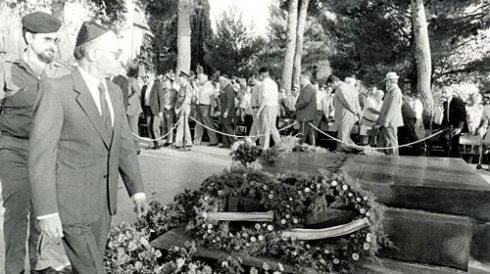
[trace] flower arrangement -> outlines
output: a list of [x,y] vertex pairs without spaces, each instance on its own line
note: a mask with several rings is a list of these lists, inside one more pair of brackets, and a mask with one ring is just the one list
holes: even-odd
[[[157,202],[151,202],[149,214],[134,225],[123,224],[111,232],[106,259],[107,273],[272,273],[277,274],[266,267],[258,268],[244,266],[238,257],[244,256],[274,258],[295,268],[295,273],[306,273],[312,270],[318,273],[352,273],[352,267],[356,262],[367,258],[376,259],[376,253],[380,246],[389,246],[390,242],[384,233],[382,225],[384,207],[377,203],[373,194],[364,190],[344,172],[334,173],[323,171],[317,176],[302,176],[280,175],[273,177],[261,171],[260,165],[253,164],[258,157],[259,151],[251,141],[245,140],[236,144],[232,152],[232,158],[242,164],[236,163],[219,175],[213,175],[206,179],[197,190],[191,191],[187,190],[174,198],[174,203],[163,205]],[[336,211],[349,212],[351,222],[362,221],[366,224],[339,235],[312,240],[308,240],[295,236],[295,230],[311,227],[311,216],[321,216],[321,213]],[[183,247],[176,247],[164,252],[152,248],[147,242],[178,226],[184,226],[194,239]],[[252,212],[273,212],[268,219],[251,222],[239,222],[209,217],[216,213]],[[196,246],[204,246],[209,249],[219,250],[234,255],[216,262],[195,260]],[[278,156],[282,156],[299,146],[291,139],[277,146]]]
[[258,146],[249,138],[245,138],[234,143],[231,148],[231,156],[233,161],[239,162],[243,165],[249,164],[253,162],[261,155],[263,150]]

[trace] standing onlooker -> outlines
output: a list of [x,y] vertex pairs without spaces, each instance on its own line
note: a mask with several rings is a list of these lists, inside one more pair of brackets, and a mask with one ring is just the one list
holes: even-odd
[[[141,103],[141,89],[137,79],[139,71],[137,64],[130,64],[127,72],[128,80],[128,87],[129,91],[128,100],[127,117],[131,132],[137,135],[140,135],[139,128],[139,117],[142,112]],[[140,149],[138,140],[135,136],[134,140],[136,149],[138,154],[140,153]]]
[[254,81],[249,81],[249,85],[247,87],[244,91],[241,98],[240,105],[241,113],[244,124],[246,128],[246,135],[248,136],[250,135],[254,119],[254,117],[253,119],[254,113],[251,104],[252,89],[254,88]]
[[[212,130],[205,129],[210,140],[209,146],[218,146],[218,139],[216,134],[213,130],[215,130],[213,120],[210,114],[211,112],[212,95],[214,94],[214,88],[212,83],[208,79],[208,75],[204,74],[200,74],[198,77],[199,85],[197,95],[198,110],[197,121],[203,124]],[[204,130],[203,126],[196,124],[194,139],[194,145],[200,145],[202,137]]]
[[359,102],[359,96],[354,86],[354,83],[350,84],[345,83],[339,80],[339,78],[334,75],[330,75],[327,80],[327,84],[332,87],[335,91],[333,102],[335,110],[335,121],[338,131],[337,138],[341,140],[344,144],[338,144],[337,149],[339,150],[344,145],[350,145],[354,143],[350,137],[353,128],[356,122],[360,120],[361,114],[361,110]]
[[452,133],[441,136],[440,141],[446,155],[450,157],[460,157],[459,144],[460,136],[463,131],[465,125],[466,117],[466,111],[464,102],[458,97],[453,96],[453,91],[452,87],[444,87],[441,92],[441,94],[443,101],[444,113],[442,121],[442,127],[448,129],[452,129]]
[[412,97],[406,93],[403,97],[402,109],[401,107],[403,122],[403,126],[399,127],[398,134],[398,141],[400,145],[411,143],[416,143],[409,147],[402,148],[401,153],[405,155],[412,155],[419,156],[422,152],[421,144],[417,142],[419,139],[416,133],[416,127],[417,116],[415,112],[412,107]]
[[402,109],[402,104],[403,96],[398,84],[398,75],[394,72],[389,72],[386,76],[385,80],[387,92],[382,105],[377,123],[380,128],[377,141],[377,147],[393,147],[393,149],[384,149],[385,153],[389,155],[398,155],[398,127],[403,126]]
[[[233,86],[230,81],[225,75],[219,77],[219,83],[222,90],[221,99],[221,116],[222,120],[223,132],[233,136],[235,132],[233,125],[233,121],[235,114],[235,91]],[[231,144],[234,142],[235,138],[230,136],[223,136],[223,148],[230,148]]]
[[257,115],[257,112],[260,105],[260,99],[259,95],[261,82],[259,79],[252,79],[253,82],[251,92],[250,103],[252,110],[253,116],[253,120],[250,132],[248,135],[251,136],[255,136],[259,134],[262,126],[260,121]]
[[180,87],[178,92],[177,97],[175,108],[175,112],[179,120],[178,122],[177,129],[175,144],[176,148],[188,147],[192,147],[192,142],[188,120],[191,110],[191,106],[192,94],[191,87],[189,81],[189,76],[186,72],[181,71],[179,75],[179,83]]
[[153,73],[152,72],[148,72],[143,78],[143,85],[141,88],[141,104],[143,112],[144,121],[145,121],[148,127],[148,135],[151,136],[151,125],[150,120],[152,115],[151,113],[150,102],[150,98],[153,86],[155,82],[155,78]]
[[128,102],[127,115],[130,128],[132,132],[139,135],[139,129],[138,125],[139,117],[142,111],[141,104],[141,89],[138,83],[137,79],[139,71],[137,64],[130,64],[127,73],[128,79],[129,93],[128,98]]
[[297,101],[295,105],[296,113],[297,120],[300,124],[302,132],[302,138],[301,143],[305,143],[308,137],[310,141],[310,145],[315,146],[316,144],[315,132],[314,131],[310,124],[312,122],[316,119],[316,110],[317,106],[316,99],[316,92],[313,86],[310,81],[311,77],[311,72],[307,71],[303,71],[300,76],[300,81],[301,89]]
[[[162,104],[163,100],[163,91],[161,77],[159,77],[148,87],[151,88],[147,91],[147,96],[145,96],[145,107],[149,108],[146,115],[148,115],[149,120],[148,125],[148,129],[150,137],[154,139],[159,139],[161,135],[161,127],[164,109]],[[154,149],[159,149],[162,145],[162,140],[157,140],[153,142],[154,144]]]
[[467,118],[466,120],[468,129],[468,133],[472,135],[478,135],[483,137],[486,131],[488,121],[483,117],[483,112],[484,108],[481,103],[482,99],[480,93],[472,93],[469,97],[466,107]]
[[169,146],[173,144],[173,131],[175,115],[175,106],[176,102],[178,85],[175,84],[175,79],[173,73],[167,73],[164,77],[163,88],[163,92],[161,106],[163,106],[162,124],[162,135],[167,135],[167,140],[164,146]]
[[126,111],[128,107],[129,86],[129,82],[127,76],[128,63],[125,64],[121,63],[120,72],[119,74],[113,77],[112,82],[118,86],[119,86],[122,92],[123,96],[123,104]]
[[384,92],[375,87],[369,91],[367,96],[364,101],[364,106],[361,123],[360,124],[360,133],[361,139],[361,143],[366,144],[366,143],[371,144],[375,143],[373,139],[370,135],[368,139],[368,131],[373,130],[377,120],[378,120],[379,114],[383,101]]
[[327,85],[325,84],[320,86],[320,87],[316,92],[316,102],[317,106],[316,107],[317,113],[316,118],[314,123],[317,128],[321,128],[321,122],[324,121],[328,122],[329,112],[330,114],[331,101],[329,95],[328,93],[327,95]]
[[[13,60],[8,59],[0,63],[0,103],[3,107],[0,118],[0,177],[4,211],[3,220],[3,228],[5,248],[4,256],[5,260],[4,269],[6,274],[13,274],[24,273],[26,262],[26,252],[28,256],[28,261],[32,272],[39,271],[49,272],[69,264],[64,250],[59,241],[53,240],[39,232],[32,203],[31,189],[28,172],[29,137],[31,132],[34,106],[39,92],[39,82],[48,78],[56,78],[70,73],[70,68],[63,64],[55,61],[55,50],[59,41],[57,32],[62,24],[58,19],[48,14],[41,12],[35,12],[22,17],[22,34],[27,46],[21,57]],[[50,119],[44,113],[40,113],[39,118]]]
[[423,116],[424,108],[422,103],[420,99],[420,94],[412,94],[412,95],[409,101],[410,106],[414,112],[416,117],[415,128],[416,133],[418,138],[424,138],[425,136],[425,130],[423,120]]
[[275,144],[278,144],[280,141],[280,135],[277,129],[276,124],[276,120],[278,115],[279,107],[278,91],[278,87],[276,82],[270,78],[269,71],[267,68],[263,67],[259,71],[259,77],[262,82],[259,89],[259,93],[260,103],[259,107],[257,111],[257,115],[260,121],[261,127],[260,133],[265,135],[261,139],[261,144],[264,150],[270,148],[270,140],[271,134]]

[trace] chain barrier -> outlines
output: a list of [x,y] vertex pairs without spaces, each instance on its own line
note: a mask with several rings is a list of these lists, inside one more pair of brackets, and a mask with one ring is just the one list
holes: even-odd
[[[246,138],[244,137],[252,138],[258,138],[266,136],[268,134],[262,134],[251,136],[243,136],[225,133],[214,129],[209,127],[198,121],[194,118],[192,117],[188,117],[191,119],[201,126],[205,128],[218,134],[234,138]],[[295,122],[291,124],[280,129],[278,129],[279,132],[283,131],[295,125],[298,122]]]
[[135,133],[132,132],[132,135],[138,139],[142,141],[150,142],[154,142],[159,141],[165,139],[169,135],[176,129],[183,118],[181,117],[169,131],[164,135],[158,138],[154,139],[143,137],[140,136]]
[[398,147],[379,147],[361,146],[353,144],[347,144],[344,142],[324,132],[312,124],[312,123],[308,122],[312,128],[329,138],[346,146],[363,150],[365,149],[380,150],[397,149],[414,145],[415,144],[423,142],[436,136],[445,131],[441,130],[429,136],[414,142],[409,143],[397,146]]

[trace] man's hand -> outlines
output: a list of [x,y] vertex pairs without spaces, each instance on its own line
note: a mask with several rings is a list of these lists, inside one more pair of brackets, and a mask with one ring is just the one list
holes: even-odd
[[132,197],[132,198],[135,208],[134,210],[137,215],[138,218],[146,215],[148,211],[148,204],[145,195],[136,195]]
[[159,117],[162,118],[163,118],[163,113],[161,112],[159,112]]
[[44,234],[53,239],[58,239],[64,237],[63,232],[61,220],[58,214],[42,219],[39,219],[38,222],[40,232]]
[[455,128],[453,131],[453,135],[457,135],[461,134],[462,129],[460,128]]

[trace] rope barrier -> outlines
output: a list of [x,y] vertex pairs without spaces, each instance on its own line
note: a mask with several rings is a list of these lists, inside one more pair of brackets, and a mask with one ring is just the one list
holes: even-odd
[[333,140],[334,140],[347,146],[347,147],[351,147],[360,149],[364,150],[365,149],[382,150],[393,149],[398,149],[403,147],[407,147],[418,143],[423,142],[436,136],[445,131],[441,130],[429,136],[414,142],[409,143],[397,146],[398,147],[379,147],[361,146],[353,144],[347,144],[344,142],[334,137],[333,137],[326,133],[321,130],[309,122],[308,122],[313,129],[326,136]]
[[132,132],[132,135],[138,139],[144,141],[149,142],[153,142],[161,140],[165,138],[173,132],[178,126],[182,119],[182,116],[169,131],[164,135],[158,138],[154,139],[143,137],[140,136]]
[[[218,134],[234,138],[246,138],[244,137],[253,138],[258,138],[268,135],[266,134],[262,134],[251,136],[241,136],[232,134],[224,133],[209,127],[198,121],[194,118],[192,117],[188,117],[200,125],[208,130],[212,131]],[[279,132],[282,131],[283,131],[295,125],[298,122],[295,122],[291,124],[278,130]]]

